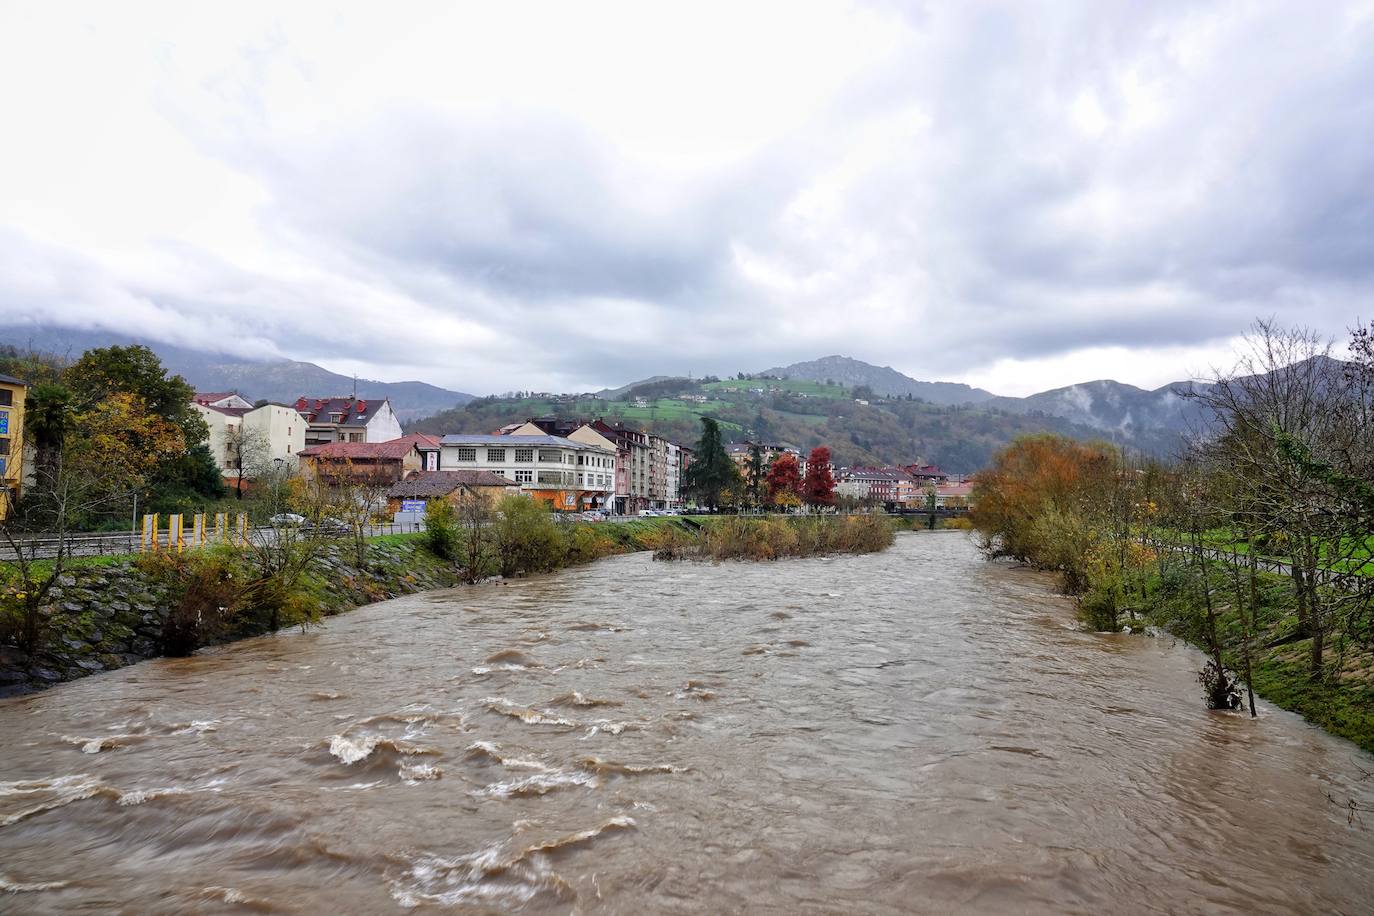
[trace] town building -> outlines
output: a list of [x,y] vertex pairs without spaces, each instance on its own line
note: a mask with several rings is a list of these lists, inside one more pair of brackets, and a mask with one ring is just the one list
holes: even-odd
[[474,495],[490,505],[505,495],[521,493],[520,487],[511,480],[491,471],[479,470],[443,470],[421,471],[395,484],[387,491],[388,511],[394,514],[401,511],[422,512],[433,500],[446,500],[455,503],[466,495]]
[[601,446],[546,434],[532,435],[505,435],[458,434],[441,437],[440,470],[482,469],[497,473],[519,486],[522,492],[561,511],[571,511],[606,508],[614,497],[616,453]]
[[950,482],[936,486],[936,502],[938,508],[953,510],[965,510],[972,509],[974,505],[974,485],[972,481],[964,480]]
[[237,394],[197,393],[191,405],[205,421],[209,431],[207,445],[223,477],[229,481],[250,480],[275,469],[293,470],[306,443],[306,421],[295,408],[270,402],[255,407]]
[[415,441],[403,437],[389,442],[376,443],[364,442],[332,442],[307,447],[300,452],[301,472],[307,479],[335,486],[389,487],[422,470],[424,458]]
[[28,386],[23,380],[6,375],[0,375],[0,521],[6,518],[12,505],[20,498],[25,482],[25,464],[24,415]]
[[227,392],[197,392],[193,397],[193,402],[198,405],[212,407],[251,409],[254,405],[235,391]]
[[836,493],[864,501],[895,507],[918,507],[924,504],[926,497],[925,490],[904,468],[892,466],[880,467],[861,467],[843,468],[836,472]]
[[906,465],[902,469],[909,474],[919,487],[923,488],[929,485],[941,486],[949,481],[949,476],[933,465],[918,464]]
[[777,456],[785,453],[790,454],[796,459],[801,473],[805,473],[806,461],[800,449],[789,445],[781,444],[757,443],[749,441],[728,443],[725,447],[727,455],[738,467],[742,475],[747,475],[753,447],[757,444],[762,454],[763,466],[766,470]]
[[307,420],[306,445],[310,446],[336,442],[355,442],[378,443],[393,441],[403,436],[401,425],[388,399],[374,400],[346,397],[314,398],[302,397],[295,402],[295,407]]
[[503,427],[503,434],[530,434],[536,432],[561,436],[614,450],[616,455],[613,511],[617,514],[632,514],[640,510],[680,508],[683,504],[682,487],[686,465],[690,460],[691,450],[658,436],[620,424],[609,424],[604,418],[589,422],[547,416],[532,419],[523,424]]

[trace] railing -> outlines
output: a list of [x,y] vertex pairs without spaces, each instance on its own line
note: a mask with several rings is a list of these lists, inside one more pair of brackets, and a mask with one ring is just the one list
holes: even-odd
[[[139,533],[123,532],[61,535],[40,535],[15,540],[24,559],[53,559],[61,551],[72,557],[111,556],[129,555],[142,552],[178,550],[178,538],[174,528],[157,525],[151,532],[148,528]],[[230,530],[203,529],[203,537],[197,542],[192,542],[191,529],[183,530],[179,544],[181,550],[191,550],[217,543],[251,540],[255,543],[262,543],[276,537],[279,529],[269,526],[243,527]],[[417,533],[424,530],[423,522],[369,524],[363,531],[367,537]],[[309,529],[312,536],[334,538],[351,537],[352,528],[343,524]],[[15,561],[19,558],[14,547],[7,543],[0,543],[0,561]]]

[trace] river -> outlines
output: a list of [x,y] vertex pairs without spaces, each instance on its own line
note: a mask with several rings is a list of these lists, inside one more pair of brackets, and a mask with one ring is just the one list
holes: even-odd
[[1260,718],[1205,711],[1195,677],[1201,656],[1170,639],[1082,633],[1043,575],[984,562],[960,533],[903,534],[886,554],[749,564],[660,563],[641,553],[537,578],[422,594],[365,607],[309,632],[249,640],[179,660],[156,660],[0,704],[0,912],[389,912],[412,906],[491,912],[804,912],[1353,913],[1374,911],[1374,776],[1374,758],[1286,713],[1262,705]]

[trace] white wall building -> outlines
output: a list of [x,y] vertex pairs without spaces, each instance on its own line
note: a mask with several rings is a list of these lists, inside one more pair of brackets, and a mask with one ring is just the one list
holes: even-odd
[[564,511],[604,508],[614,492],[616,451],[599,445],[551,435],[492,435],[460,434],[441,438],[440,470],[482,469],[497,473],[517,484],[524,493]]
[[199,395],[192,405],[205,420],[209,429],[208,448],[226,480],[236,480],[242,474],[246,480],[278,467],[289,471],[297,465],[297,456],[306,444],[306,421],[294,408],[279,404],[269,403],[256,408],[236,395],[232,396],[248,406],[221,406],[204,403]]
[[320,398],[301,397],[295,402],[294,407],[308,422],[306,439],[308,445],[325,444],[332,442],[364,442],[373,443],[388,442],[403,437],[402,427],[390,404],[389,399],[373,400],[350,397]]

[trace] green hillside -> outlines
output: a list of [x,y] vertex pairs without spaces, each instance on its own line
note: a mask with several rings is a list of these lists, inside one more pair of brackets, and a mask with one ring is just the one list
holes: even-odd
[[639,427],[690,446],[700,434],[699,417],[710,416],[720,421],[727,439],[751,438],[793,445],[806,451],[819,444],[831,447],[837,465],[910,463],[922,458],[954,473],[969,473],[982,467],[994,452],[1021,434],[1051,430],[1084,439],[1099,437],[1093,430],[1056,417],[1019,415],[997,409],[966,406],[939,406],[913,399],[883,399],[860,405],[841,387],[797,380],[709,380],[670,379],[653,381],[630,389],[614,401],[592,395],[510,398],[486,397],[407,425],[406,432],[449,433],[491,432],[504,425],[546,415],[592,419],[598,417]]

